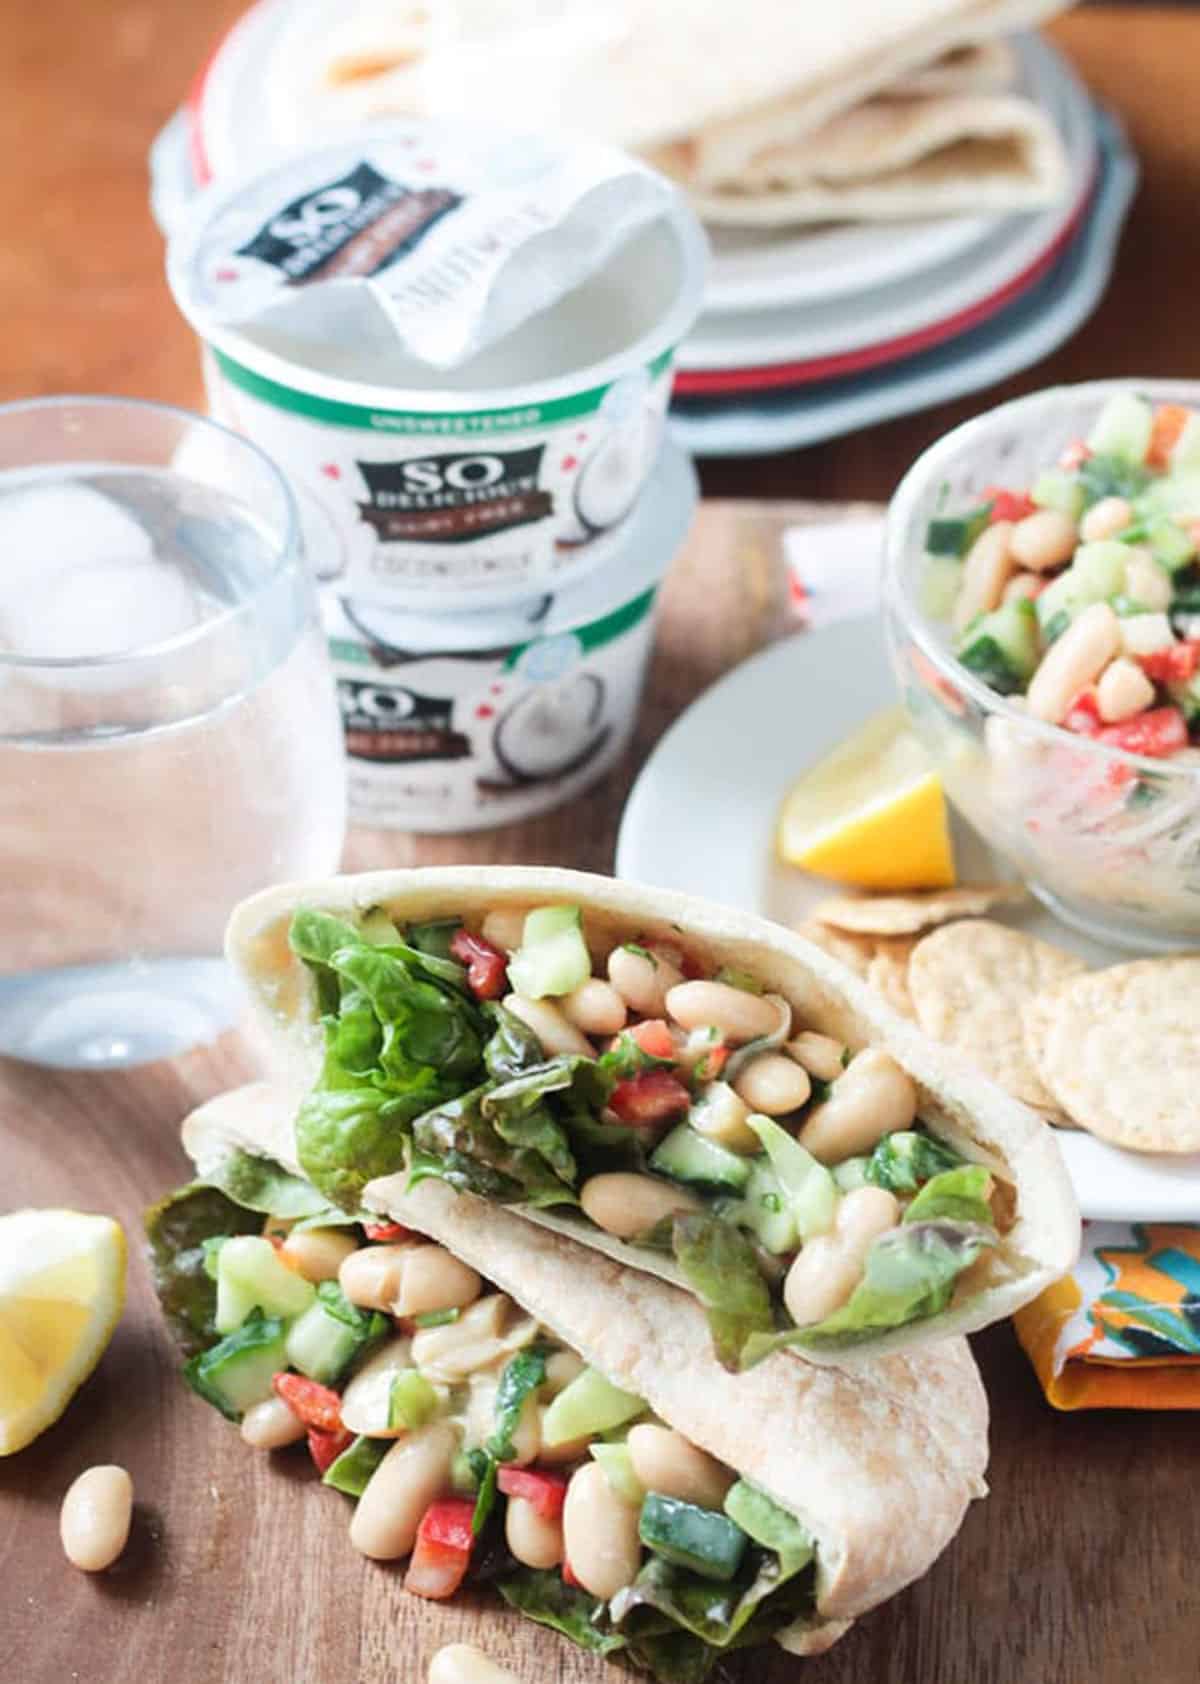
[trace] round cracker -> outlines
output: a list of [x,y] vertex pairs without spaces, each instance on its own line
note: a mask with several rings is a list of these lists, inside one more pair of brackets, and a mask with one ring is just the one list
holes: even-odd
[[909,964],[908,985],[921,1028],[935,1040],[956,1048],[975,1065],[1013,1095],[1038,1108],[1053,1109],[1055,1101],[1026,1048],[1021,1006],[1033,995],[1084,970],[1083,960],[1019,930],[980,919],[960,921],[930,933],[916,945]]
[[1056,1101],[1077,1124],[1115,1144],[1144,1152],[1189,1153],[1200,1148],[1200,954],[1137,961],[1063,980],[1028,1003],[1025,1014],[1027,1044],[1035,1056],[1040,1076]]
[[843,932],[883,935],[914,934],[960,918],[978,916],[999,905],[1017,904],[1027,898],[1027,891],[1017,883],[993,883],[917,892],[903,895],[844,896],[827,899],[813,909],[812,916],[817,922]]

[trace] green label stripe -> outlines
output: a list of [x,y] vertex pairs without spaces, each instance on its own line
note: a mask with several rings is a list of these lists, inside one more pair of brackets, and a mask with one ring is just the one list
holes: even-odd
[[[576,395],[544,404],[442,414],[382,410],[324,399],[278,383],[244,366],[213,346],[209,350],[226,380],[267,404],[331,425],[404,435],[456,436],[512,432],[535,426],[579,417],[594,412],[610,387],[605,384]],[[669,366],[675,353],[671,346],[647,365],[647,372],[653,379]]]
[[[653,606],[658,587],[652,586],[638,597],[614,610],[607,616],[566,633],[552,635],[570,636],[577,640],[583,652],[587,653],[619,638],[645,618]],[[512,670],[526,650],[543,640],[533,639],[511,651],[505,663],[505,670]]]

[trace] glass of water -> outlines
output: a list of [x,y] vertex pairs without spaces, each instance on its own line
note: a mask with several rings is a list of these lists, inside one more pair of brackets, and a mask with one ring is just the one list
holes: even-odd
[[220,955],[224,924],[234,902],[267,884],[336,870],[346,826],[341,723],[291,492],[277,469],[254,446],[215,424],[178,409],[133,400],[68,397],[0,405],[0,1052],[54,1065],[104,1067],[142,1062],[207,1040],[236,1017],[236,995]]

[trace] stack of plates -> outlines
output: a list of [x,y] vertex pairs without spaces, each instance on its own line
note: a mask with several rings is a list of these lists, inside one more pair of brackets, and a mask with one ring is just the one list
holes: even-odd
[[[1061,202],[1039,213],[783,230],[713,229],[714,260],[704,314],[679,354],[674,413],[679,442],[700,456],[755,454],[805,445],[979,389],[1033,363],[1068,337],[1095,307],[1111,271],[1119,232],[1136,184],[1136,163],[1117,124],[1094,106],[1072,69],[1048,43],[1030,35],[1017,40],[1021,89],[1056,121],[1068,153],[1071,186]],[[295,0],[259,0],[219,44],[197,79],[186,110],[159,138],[153,157],[155,212],[168,224],[200,184],[237,172],[278,142],[263,89],[296,10]]]
[[1070,161],[1071,186],[1063,201],[1040,213],[832,227],[803,231],[717,230],[707,308],[680,354],[675,409],[677,435],[697,455],[753,454],[805,445],[978,389],[1035,362],[1068,337],[1094,308],[1109,277],[1121,226],[1137,181],[1136,163],[1117,124],[1094,104],[1062,56],[1036,36],[1018,42],[1023,90],[1054,118]]

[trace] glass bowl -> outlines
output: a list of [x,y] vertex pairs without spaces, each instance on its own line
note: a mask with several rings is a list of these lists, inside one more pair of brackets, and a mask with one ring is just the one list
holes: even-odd
[[1200,947],[1200,750],[1184,750],[1168,760],[1137,756],[1029,717],[1018,700],[1001,697],[954,658],[948,627],[922,608],[926,527],[940,507],[971,508],[990,484],[1022,490],[1074,440],[1086,435],[1108,396],[1131,388],[1154,403],[1169,401],[1200,407],[1200,381],[1114,380],[1049,389],[1000,406],[951,431],[917,460],[895,492],[887,517],[883,590],[885,629],[894,672],[914,728],[933,757],[951,803],[1057,916],[1100,942],[1143,951]]

